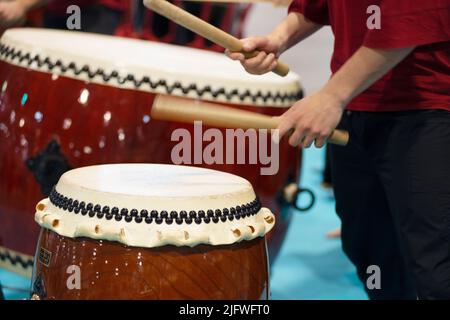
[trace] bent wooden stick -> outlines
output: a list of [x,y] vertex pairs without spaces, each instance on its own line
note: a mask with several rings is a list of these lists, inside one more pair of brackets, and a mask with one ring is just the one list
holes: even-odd
[[[174,5],[165,0],[144,0],[144,5],[148,8],[184,27],[223,47],[228,49],[233,52],[242,52],[247,59],[255,56],[260,52],[255,51],[249,53],[243,52],[242,42],[238,39],[197,17]],[[279,61],[273,72],[281,76],[286,76],[289,72],[289,67],[285,64]]]
[[[160,95],[155,98],[152,108],[151,113],[152,118],[159,120],[175,121],[185,123],[193,123],[196,121],[201,121],[206,125],[223,128],[244,129],[265,129],[269,130],[277,128],[280,122],[280,117],[273,117],[252,112],[237,109],[217,104],[202,102],[184,98],[164,95]],[[328,139],[329,143],[346,146],[348,144],[349,136],[348,132],[340,130],[334,130]]]

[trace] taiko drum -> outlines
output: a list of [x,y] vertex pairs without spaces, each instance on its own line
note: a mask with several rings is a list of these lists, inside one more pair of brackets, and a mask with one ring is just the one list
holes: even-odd
[[48,197],[37,204],[35,219],[42,228],[37,247],[33,273],[31,299],[267,299],[269,295],[268,264],[266,251],[265,234],[271,230],[275,223],[275,217],[269,209],[262,207],[250,183],[246,180],[234,175],[213,170],[186,166],[140,164],[118,164],[86,167],[72,170],[64,174]]

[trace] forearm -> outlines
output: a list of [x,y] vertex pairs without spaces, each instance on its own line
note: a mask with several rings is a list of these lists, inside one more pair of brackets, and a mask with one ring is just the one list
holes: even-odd
[[341,68],[328,82],[322,90],[324,93],[332,95],[341,101],[344,107],[354,98],[368,88],[409,55],[415,48],[406,48],[391,50],[374,49],[366,47],[361,47]]
[[291,12],[268,36],[278,40],[281,48],[280,53],[285,51],[299,42],[303,40],[320,29],[323,26],[313,22],[305,18],[302,14]]

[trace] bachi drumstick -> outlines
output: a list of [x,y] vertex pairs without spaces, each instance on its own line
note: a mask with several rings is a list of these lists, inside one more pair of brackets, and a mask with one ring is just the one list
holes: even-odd
[[[244,129],[265,129],[269,130],[277,128],[280,122],[280,117],[273,117],[252,112],[233,108],[222,105],[192,100],[173,96],[159,95],[154,100],[151,113],[152,118],[159,120],[175,121],[185,123],[193,123],[196,121],[201,121],[207,125],[223,128]],[[334,130],[328,139],[329,143],[344,146],[348,144],[349,138],[348,132],[340,130]]]
[[[242,52],[247,59],[255,56],[260,52],[254,51],[249,53],[243,52],[242,43],[240,40],[195,16],[165,0],[144,0],[144,5],[148,8],[184,27],[223,47],[233,52]],[[281,76],[286,76],[289,72],[289,67],[285,64],[279,61],[273,72]]]

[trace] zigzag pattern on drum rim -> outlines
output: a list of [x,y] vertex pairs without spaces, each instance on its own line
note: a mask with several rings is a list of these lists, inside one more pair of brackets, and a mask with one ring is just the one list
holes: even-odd
[[43,59],[37,54],[33,57],[28,53],[24,53],[20,50],[16,50],[0,43],[0,56],[13,61],[18,58],[20,65],[26,60],[26,65],[30,67],[33,62],[37,63],[38,67],[45,65],[51,70],[58,67],[63,74],[70,70],[76,75],[85,74],[91,79],[98,76],[102,78],[104,82],[108,82],[112,79],[116,79],[119,84],[124,84],[128,82],[133,83],[136,88],[140,88],[142,85],[147,84],[154,90],[160,87],[164,87],[166,93],[170,94],[176,89],[181,89],[184,95],[193,91],[201,98],[205,93],[209,93],[215,98],[223,96],[230,102],[234,97],[238,97],[240,101],[244,101],[250,97],[255,104],[260,98],[265,102],[271,101],[285,103],[294,103],[303,97],[303,93],[301,90],[294,94],[282,94],[278,93],[274,94],[270,92],[264,94],[260,91],[253,95],[248,89],[241,94],[236,88],[228,92],[223,88],[214,91],[209,85],[199,89],[195,83],[188,86],[184,86],[179,82],[175,82],[170,85],[164,80],[153,82],[149,76],[145,76],[141,79],[136,79],[134,75],[130,74],[124,77],[120,76],[118,71],[113,71],[108,74],[101,68],[92,71],[87,64],[80,68],[76,66],[74,62],[69,63],[66,67],[60,59],[53,63],[48,57]]
[[165,223],[170,224],[174,223],[179,224],[187,223],[186,224],[214,223],[230,221],[237,220],[256,215],[261,209],[261,204],[258,198],[247,204],[240,205],[231,208],[202,210],[189,212],[185,211],[174,211],[168,212],[163,210],[159,212],[155,210],[148,211],[144,209],[139,212],[137,209],[132,209],[103,206],[74,199],[65,196],[58,193],[54,187],[49,196],[50,202],[55,206],[65,211],[76,214],[87,215],[91,218],[96,217],[100,219],[112,220],[113,218],[117,221],[124,219],[127,223],[134,221],[138,223],[144,222],[149,225],[154,222],[157,224]]
[[28,269],[33,267],[33,265],[34,261],[32,257],[25,256],[8,249],[0,246],[0,263],[3,262],[9,262],[11,265],[16,266],[18,265],[24,269]]

